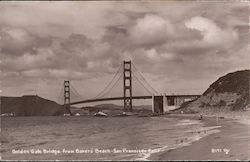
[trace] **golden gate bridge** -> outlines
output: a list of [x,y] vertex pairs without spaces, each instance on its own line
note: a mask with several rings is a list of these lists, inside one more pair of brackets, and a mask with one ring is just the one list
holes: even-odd
[[[163,113],[166,107],[172,105],[179,105],[188,100],[192,100],[197,98],[201,95],[186,94],[178,95],[171,94],[173,95],[165,95],[167,94],[162,95],[150,85],[142,74],[131,61],[123,61],[123,63],[121,64],[111,80],[104,88],[102,91],[93,98],[89,99],[85,99],[81,96],[70,82],[69,80],[64,81],[63,94],[64,101],[63,105],[66,109],[71,115],[70,106],[80,104],[96,102],[104,101],[108,101],[123,100],[124,111],[133,111],[133,100],[146,99],[152,99],[152,111],[158,113]],[[123,95],[121,96],[105,97],[108,93],[112,91],[117,85],[121,80],[123,84]],[[148,95],[134,95],[133,86],[132,81],[140,85],[143,89],[147,91]],[[77,98],[77,101],[72,101],[73,96]]]

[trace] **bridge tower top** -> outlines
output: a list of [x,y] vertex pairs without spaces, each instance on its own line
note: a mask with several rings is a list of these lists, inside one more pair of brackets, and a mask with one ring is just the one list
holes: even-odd
[[124,85],[123,83],[124,91],[124,111],[132,111],[132,76],[131,65],[131,61],[124,61],[123,64],[123,81]]

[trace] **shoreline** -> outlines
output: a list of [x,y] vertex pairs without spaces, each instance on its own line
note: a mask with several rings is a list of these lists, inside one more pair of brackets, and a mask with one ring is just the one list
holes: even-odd
[[[216,119],[216,117],[204,116],[204,119],[201,121],[204,123],[204,127],[221,126],[221,128],[219,128],[220,132],[216,133],[209,134],[196,141],[190,143],[189,145],[156,153],[152,154],[147,160],[250,160],[250,140],[249,138],[250,134],[249,125],[250,123],[246,124],[241,123],[238,119],[227,118],[221,119]],[[198,114],[174,114],[169,116],[170,117],[190,119],[194,120],[198,120]]]

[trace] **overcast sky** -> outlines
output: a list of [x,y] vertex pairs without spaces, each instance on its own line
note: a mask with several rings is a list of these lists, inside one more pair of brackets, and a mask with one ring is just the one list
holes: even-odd
[[[249,3],[243,2],[230,3],[220,2],[209,3],[205,2],[165,2],[161,1],[157,2],[124,1],[120,2],[76,2],[0,2],[0,96],[21,96],[25,94],[37,94],[48,99],[57,100],[65,79],[69,79],[81,95],[86,98],[92,98],[101,91],[110,80],[124,59],[131,59],[136,66],[143,74],[149,83],[159,92],[173,93],[198,94],[203,93],[209,85],[221,76],[237,70],[249,69]],[[119,89],[121,96],[123,89]]]

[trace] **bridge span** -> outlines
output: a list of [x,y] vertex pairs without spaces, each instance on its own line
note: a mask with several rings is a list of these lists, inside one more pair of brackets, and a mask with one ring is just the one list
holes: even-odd
[[[135,66],[131,61],[124,61],[120,66],[110,82],[107,85],[95,98],[91,99],[83,100],[76,90],[71,86],[69,80],[64,81],[64,105],[71,115],[70,106],[73,105],[88,103],[106,101],[123,100],[124,104],[124,111],[132,111],[132,104],[133,100],[144,99],[152,99],[152,112],[162,113],[169,110],[170,106],[179,106],[183,103],[187,101],[193,100],[201,96],[199,95],[167,95],[165,94],[163,95],[153,88],[146,80],[141,73]],[[123,78],[123,96],[115,97],[103,97],[107,94],[117,85],[121,78]],[[137,82],[150,94],[138,96],[133,95],[132,90],[132,79]],[[75,91],[75,96],[80,96],[77,102],[71,102],[71,96],[72,98],[71,92]]]
[[[74,102],[69,103],[69,105],[74,105],[86,103],[98,102],[105,101],[123,100],[124,100],[124,97],[111,97],[109,98],[102,98],[94,99],[90,99]],[[172,103],[176,103],[177,99],[194,99],[200,97],[200,95],[168,95],[164,96],[167,97],[169,102],[171,103],[171,99],[173,99]],[[137,96],[132,96],[132,99],[152,99],[153,97],[153,96]],[[155,97],[156,97],[158,96],[154,96]]]

